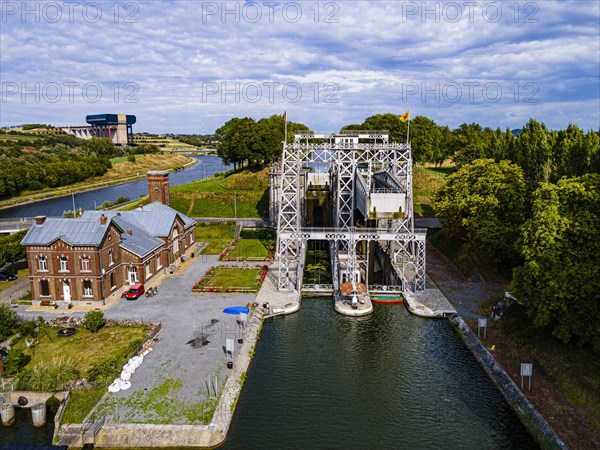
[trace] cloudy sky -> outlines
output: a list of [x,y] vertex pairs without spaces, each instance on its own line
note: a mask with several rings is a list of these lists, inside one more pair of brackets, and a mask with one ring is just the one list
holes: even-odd
[[600,127],[600,2],[595,0],[559,1],[430,1],[324,1],[208,2],[192,1],[84,2],[29,2],[1,0],[0,63],[1,81],[0,126],[37,122],[59,125],[84,125],[86,114],[123,112],[137,115],[136,132],[210,133],[231,117],[262,117],[287,111],[288,119],[304,123],[317,131],[331,131],[378,113],[411,111],[411,116],[424,115],[454,128],[464,122],[477,122],[485,126],[518,128],[532,117],[555,129],[573,122],[586,129]]

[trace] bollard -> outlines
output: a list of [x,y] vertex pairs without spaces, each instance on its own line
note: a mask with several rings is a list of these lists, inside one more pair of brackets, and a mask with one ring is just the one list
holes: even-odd
[[46,405],[43,403],[39,403],[31,407],[31,412],[32,416],[33,426],[37,428],[42,427],[46,424]]
[[4,402],[0,407],[0,414],[2,425],[6,426],[10,426],[14,424],[16,420],[15,412],[15,408],[13,404]]

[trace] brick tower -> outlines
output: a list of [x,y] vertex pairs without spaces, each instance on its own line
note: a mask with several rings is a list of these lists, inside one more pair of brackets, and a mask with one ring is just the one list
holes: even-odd
[[147,173],[148,181],[148,194],[150,203],[157,201],[166,205],[170,205],[169,186],[169,172],[166,170],[159,170],[155,171],[150,171]]

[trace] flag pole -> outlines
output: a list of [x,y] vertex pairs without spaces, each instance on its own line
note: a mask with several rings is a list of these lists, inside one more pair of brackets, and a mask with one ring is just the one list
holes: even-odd
[[410,117],[409,115],[408,121],[407,136],[407,141],[406,143],[408,146],[409,142],[410,125]]
[[285,111],[284,114],[284,144],[287,144],[287,111]]

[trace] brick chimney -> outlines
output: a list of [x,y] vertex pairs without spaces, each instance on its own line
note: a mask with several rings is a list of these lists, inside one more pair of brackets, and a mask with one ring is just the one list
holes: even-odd
[[148,194],[150,203],[157,201],[166,205],[170,205],[169,184],[169,172],[166,170],[159,170],[155,171],[150,171],[147,173],[148,183]]
[[107,221],[107,218],[103,213],[100,217],[100,221],[101,225],[105,225]]
[[46,220],[46,216],[36,216],[35,219],[35,223],[38,225],[42,225]]
[[132,230],[131,229],[127,229],[126,232],[128,235],[132,235]]

